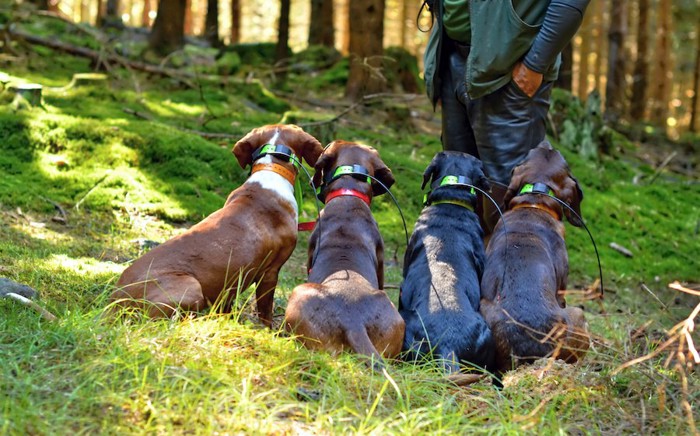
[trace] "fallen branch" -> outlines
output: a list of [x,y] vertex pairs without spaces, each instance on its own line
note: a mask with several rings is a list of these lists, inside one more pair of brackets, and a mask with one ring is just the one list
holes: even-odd
[[631,251],[624,247],[614,242],[609,243],[610,248],[611,248],[629,258],[633,257],[633,253]]
[[57,317],[45,309],[40,306],[35,302],[27,298],[15,293],[10,292],[3,295],[5,297],[10,298],[34,310],[39,313],[44,318],[50,321],[53,321],[57,319]]
[[104,54],[98,51],[65,43],[55,40],[51,40],[35,36],[26,32],[15,29],[7,29],[7,33],[11,37],[19,39],[31,44],[36,44],[44,46],[73,55],[88,58],[92,60],[96,63],[103,62],[110,62],[120,64],[135,70],[168,77],[177,81],[190,88],[195,88],[195,85],[191,83],[188,79],[194,78],[190,74],[172,69],[160,67],[156,65],[130,60],[115,54]]

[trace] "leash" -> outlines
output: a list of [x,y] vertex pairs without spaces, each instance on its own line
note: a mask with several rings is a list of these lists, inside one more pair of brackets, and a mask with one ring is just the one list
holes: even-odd
[[582,224],[584,228],[587,232],[591,241],[596,255],[599,272],[600,284],[600,299],[603,299],[604,295],[604,291],[603,278],[602,268],[598,250],[594,239],[590,231],[581,217],[567,203],[561,200],[554,196],[548,195],[547,193],[533,192],[533,193],[541,195],[547,195],[554,199],[563,206],[571,212]]
[[557,201],[561,205],[571,212],[581,223],[584,228],[587,232],[592,243],[596,255],[600,281],[600,298],[603,299],[604,295],[603,275],[601,263],[597,246],[593,237],[581,216],[568,204],[554,195],[554,191],[545,184],[543,183],[537,183],[533,184],[525,184],[521,189],[518,195],[527,194],[545,195]]

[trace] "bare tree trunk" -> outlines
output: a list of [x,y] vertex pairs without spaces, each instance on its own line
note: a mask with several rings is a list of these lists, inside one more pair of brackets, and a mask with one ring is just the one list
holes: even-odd
[[581,37],[581,43],[579,47],[579,63],[577,87],[577,94],[581,100],[585,100],[587,98],[589,91],[589,85],[588,81],[590,72],[589,64],[593,37],[594,10],[589,10],[588,13],[584,14],[583,21],[578,33]]
[[646,93],[648,78],[648,59],[649,37],[649,27],[648,23],[649,13],[649,0],[638,0],[638,14],[637,45],[637,55],[632,76],[632,92],[630,108],[630,114],[632,119],[636,121],[643,120],[645,116],[646,102]]
[[231,45],[240,43],[241,27],[241,9],[240,0],[231,0],[231,39],[230,41]]
[[349,45],[351,60],[349,75],[345,95],[354,100],[360,98],[365,95],[384,91],[386,87],[386,80],[381,72],[383,51],[383,41],[385,0],[350,0],[349,18],[350,38]]
[[219,38],[219,27],[218,0],[207,0],[207,7],[205,23],[205,39],[210,43],[212,47],[218,47],[222,44]]
[[668,100],[671,87],[672,74],[670,57],[672,24],[671,12],[672,4],[671,0],[660,0],[659,5],[658,25],[656,30],[657,36],[657,43],[654,55],[655,64],[654,77],[654,86],[652,87],[650,95],[652,104],[651,113],[651,121],[658,125],[665,125],[668,112]]
[[562,59],[558,77],[554,84],[557,87],[568,91],[572,91],[572,84],[573,52],[573,46],[571,42],[565,46],[561,53],[561,59]]
[[289,36],[290,14],[291,0],[280,0],[280,14],[278,30],[278,40],[276,46],[275,57],[275,61],[279,62],[289,57],[289,46],[288,44]]
[[160,0],[158,6],[157,15],[149,37],[149,48],[162,55],[167,54],[181,47],[184,43],[185,9],[190,0]]
[[105,11],[101,18],[99,22],[101,27],[123,27],[123,25],[120,14],[120,0],[106,0]]
[[142,27],[149,27],[151,21],[150,17],[151,7],[151,0],[144,0],[144,4],[142,12],[141,21]]
[[[185,35],[193,35],[193,28],[192,5],[192,0],[186,0],[184,8],[184,22],[183,26]],[[160,0],[161,2],[164,0]],[[159,11],[160,13],[160,6]]]
[[327,0],[311,0],[311,14],[310,19],[308,45],[320,45],[333,48],[335,43],[334,32],[335,27],[333,22],[334,18],[333,1]]
[[350,3],[354,0],[340,0],[341,5],[340,12],[341,17],[340,22],[341,22],[340,29],[341,40],[340,42],[341,52],[346,53],[350,53],[350,24],[351,20],[350,16],[351,14],[350,10],[351,6]]
[[624,114],[626,85],[625,80],[625,67],[624,38],[627,32],[627,27],[626,0],[612,0],[610,12],[611,19],[608,34],[609,45],[605,108],[605,115],[606,119],[613,122],[617,122]]
[[592,2],[593,12],[592,10],[596,23],[595,28],[596,36],[596,50],[597,54],[594,65],[594,89],[602,94],[602,86],[601,84],[603,76],[603,60],[607,58],[606,54],[607,50],[604,30],[606,26],[605,9],[608,0],[596,0]]
[[691,106],[690,131],[696,133],[698,128],[697,124],[698,112],[698,93],[700,93],[700,18],[697,24],[695,37],[696,53],[693,80],[693,95],[691,99]]

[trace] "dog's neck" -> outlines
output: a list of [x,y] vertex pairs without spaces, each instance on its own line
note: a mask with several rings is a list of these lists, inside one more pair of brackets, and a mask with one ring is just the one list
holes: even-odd
[[560,205],[556,203],[556,197],[553,190],[549,186],[544,183],[526,183],[520,190],[517,196],[512,199],[510,209],[514,210],[522,208],[533,208],[541,210],[547,213],[557,221],[561,221],[563,213]]
[[365,202],[369,206],[371,206],[371,198],[370,196],[355,189],[349,188],[337,188],[329,191],[326,196],[325,201],[327,205],[331,200],[339,197],[343,197],[350,196],[358,198]]
[[275,162],[272,156],[268,155],[262,157],[256,161],[252,168],[250,176],[245,183],[257,183],[263,188],[274,192],[294,207],[295,215],[298,219],[298,205],[294,193],[294,184],[296,176],[292,165]]

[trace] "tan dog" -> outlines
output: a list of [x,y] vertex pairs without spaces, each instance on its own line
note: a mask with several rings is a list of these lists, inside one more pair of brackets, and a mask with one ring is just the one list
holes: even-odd
[[[565,160],[549,143],[543,142],[530,151],[524,162],[515,168],[504,200],[508,210],[496,226],[486,251],[485,268],[481,283],[482,290],[481,311],[490,327],[496,343],[496,366],[499,372],[506,371],[523,362],[529,362],[541,357],[553,356],[571,363],[579,360],[589,347],[590,338],[582,309],[575,307],[566,307],[563,292],[567,287],[568,257],[564,238],[565,230],[562,220],[564,215],[574,226],[584,225],[578,218],[583,194],[576,179],[572,176]],[[575,216],[552,197],[556,197],[567,204],[575,211]]]
[[[297,172],[294,162],[300,165],[302,156],[311,166],[315,164],[323,149],[320,142],[294,125],[269,125],[253,130],[235,144],[233,152],[242,168],[252,164],[251,174],[245,183],[230,194],[224,206],[184,233],[158,246],[138,259],[123,272],[111,297],[115,307],[142,307],[150,317],[170,317],[176,310],[199,311],[223,296],[222,311],[229,311],[237,290],[243,290],[253,283],[257,284],[256,295],[257,311],[260,321],[271,327],[274,290],[277,284],[279,271],[294,250],[297,239],[298,206],[294,196],[294,183]],[[287,157],[292,152],[295,158]]]
[[[404,333],[404,322],[396,309],[383,290],[383,241],[369,206],[373,195],[383,194],[395,182],[391,171],[381,160],[376,150],[370,147],[344,141],[333,141],[316,162],[314,180],[326,202],[310,240],[308,252],[309,282],[296,287],[289,299],[285,315],[286,329],[299,335],[301,341],[309,348],[339,352],[348,348],[360,354],[371,357],[378,366],[382,356],[395,357],[401,350]],[[385,186],[366,176],[371,175]]]

